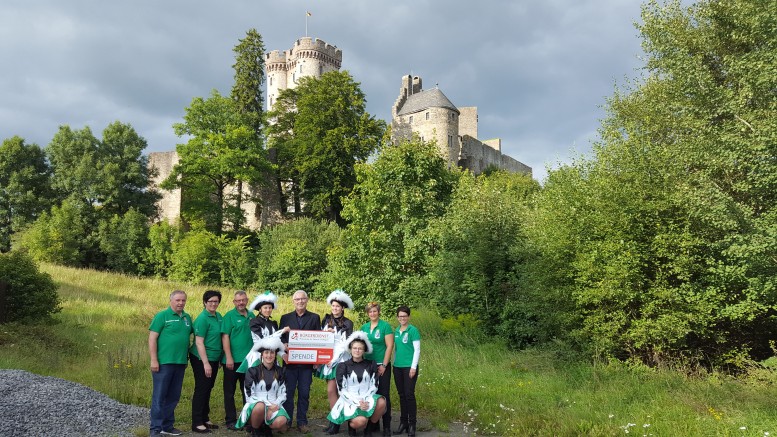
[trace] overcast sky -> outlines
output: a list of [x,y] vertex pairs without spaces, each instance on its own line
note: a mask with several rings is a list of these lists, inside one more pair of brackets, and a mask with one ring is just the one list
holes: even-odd
[[47,146],[61,124],[77,129],[89,126],[98,138],[109,123],[116,120],[130,124],[149,142],[147,152],[173,150],[180,139],[173,134],[172,123],[179,122],[193,97],[208,95],[213,88],[228,95],[233,82],[233,48],[251,27],[262,35],[267,51],[290,49],[296,39],[306,35],[305,11],[313,15],[307,19],[307,34],[343,49],[343,70],[349,70],[368,98],[368,111],[381,119],[390,120],[391,107],[397,97],[403,74],[421,75],[425,90],[437,85],[456,106],[478,106],[480,139],[502,138],[503,152],[531,166],[538,181],[546,176],[545,166],[570,161],[575,154],[588,152],[603,114],[602,106],[616,85],[639,75],[640,40],[633,23],[639,20],[640,2],[635,0],[241,0],[139,0],[118,2],[92,0],[3,0],[0,6],[0,140],[19,134],[29,143]]

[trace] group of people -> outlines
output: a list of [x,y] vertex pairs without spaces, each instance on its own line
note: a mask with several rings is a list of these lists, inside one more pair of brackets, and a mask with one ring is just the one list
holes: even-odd
[[[397,310],[398,327],[394,329],[380,317],[380,303],[370,301],[365,308],[369,320],[356,331],[352,321],[345,316],[345,309],[354,310],[354,302],[344,291],[337,289],[326,298],[331,310],[322,320],[319,315],[307,310],[308,294],[298,289],[292,296],[294,310],[282,316],[279,323],[271,318],[278,299],[270,290],[261,294],[249,304],[246,291],[236,291],[233,300],[234,308],[222,315],[217,311],[223,297],[219,291],[207,290],[203,295],[203,310],[194,320],[184,310],[187,297],[185,292],[176,289],[170,296],[170,306],[154,316],[149,328],[149,347],[153,387],[150,417],[150,436],[179,435],[183,432],[174,427],[174,411],[179,401],[187,362],[191,364],[195,385],[192,401],[192,432],[209,433],[220,426],[210,421],[210,397],[220,366],[223,370],[225,425],[230,430],[246,429],[253,436],[271,436],[273,431],[287,431],[293,422],[296,395],[297,428],[303,435],[311,432],[307,417],[311,385],[315,377],[326,381],[329,407],[327,435],[339,434],[341,425],[346,424],[349,435],[371,435],[382,427],[382,436],[392,436],[391,422],[390,383],[392,371],[400,401],[400,424],[393,434],[416,435],[416,407],[415,392],[420,354],[420,333],[410,322],[410,308],[401,305]],[[332,332],[335,339],[332,360],[319,365],[287,362],[288,337],[292,330]],[[239,414],[235,405],[235,392],[239,386],[242,394],[243,406]]]

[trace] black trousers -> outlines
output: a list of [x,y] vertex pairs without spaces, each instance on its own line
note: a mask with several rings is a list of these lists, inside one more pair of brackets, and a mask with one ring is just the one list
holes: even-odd
[[218,373],[219,365],[218,361],[209,361],[212,371],[212,375],[209,379],[205,375],[203,362],[197,356],[190,354],[189,356],[194,376],[195,386],[192,398],[192,426],[195,427],[204,424],[209,421],[210,404],[210,396]]
[[399,368],[395,367],[393,371],[396,385],[400,401],[400,421],[406,423],[415,424],[417,415],[417,407],[415,395],[415,388],[419,373],[417,370],[414,378],[410,378],[409,372],[412,368],[406,367]]
[[385,370],[382,376],[379,377],[377,394],[378,394],[384,397],[386,404],[386,411],[383,416],[383,425],[384,429],[390,429],[391,423],[391,404],[390,399],[391,373],[392,371],[391,364],[386,364]]
[[237,421],[237,413],[235,405],[235,391],[239,382],[239,386],[243,404],[246,402],[245,397],[244,384],[245,374],[236,372],[242,363],[243,362],[234,362],[233,370],[227,369],[226,364],[222,364],[223,368],[223,391],[225,414],[225,422],[227,426],[233,426]]

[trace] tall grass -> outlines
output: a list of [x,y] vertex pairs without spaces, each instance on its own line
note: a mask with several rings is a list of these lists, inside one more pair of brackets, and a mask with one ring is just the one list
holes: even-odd
[[[419,413],[425,426],[457,434],[571,436],[651,435],[658,436],[692,435],[751,436],[777,435],[777,402],[774,370],[759,367],[750,374],[735,378],[715,373],[689,376],[680,371],[651,369],[619,363],[593,363],[572,359],[561,346],[517,352],[507,350],[501,342],[484,337],[477,325],[467,319],[444,320],[423,309],[413,312],[411,321],[422,333],[422,354],[417,391]],[[200,298],[205,287],[55,266],[42,266],[60,285],[63,308],[55,324],[38,326],[0,325],[0,368],[17,368],[80,382],[125,403],[149,406],[151,389],[147,345],[148,325],[154,314],[167,306],[169,292],[179,288],[188,291],[187,311],[195,317],[202,309]],[[177,411],[180,428],[188,428],[193,381],[191,372],[187,370],[181,402]],[[323,417],[327,409],[324,383],[317,381],[312,385],[310,418]],[[223,420],[220,375],[212,398],[212,420]],[[292,309],[290,296],[281,296],[274,318]],[[224,296],[219,312],[231,310],[231,291],[221,289]],[[323,314],[328,311],[325,302],[310,301],[310,310]],[[360,310],[346,314],[359,326],[366,320]],[[384,310],[384,317],[396,327],[392,311]],[[398,410],[398,399],[392,389],[394,409]]]

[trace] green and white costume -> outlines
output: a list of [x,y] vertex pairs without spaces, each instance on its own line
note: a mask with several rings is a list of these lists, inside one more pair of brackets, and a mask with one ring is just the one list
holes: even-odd
[[[371,417],[374,412],[378,400],[381,396],[377,395],[379,375],[377,365],[373,360],[363,360],[356,362],[351,358],[346,361],[339,363],[337,367],[337,382],[339,394],[339,398],[326,418],[331,422],[338,425],[357,416]],[[365,333],[360,330],[352,334],[346,342],[346,346],[350,345],[357,338],[366,343],[367,352],[373,351]],[[360,401],[367,401],[368,409],[363,411],[360,407]]]
[[[265,408],[265,424],[270,425],[276,418],[283,416],[290,421],[290,417],[282,405],[286,398],[285,371],[275,361],[269,369],[262,364],[261,359],[258,364],[248,369],[245,378],[245,391],[246,403],[243,408],[235,426],[239,429],[250,422],[250,418],[254,408]],[[267,350],[284,351],[283,345],[278,337],[269,337],[259,341],[252,349],[252,353],[257,352],[261,356],[262,351]],[[272,414],[268,414],[270,405],[277,405],[278,409]]]

